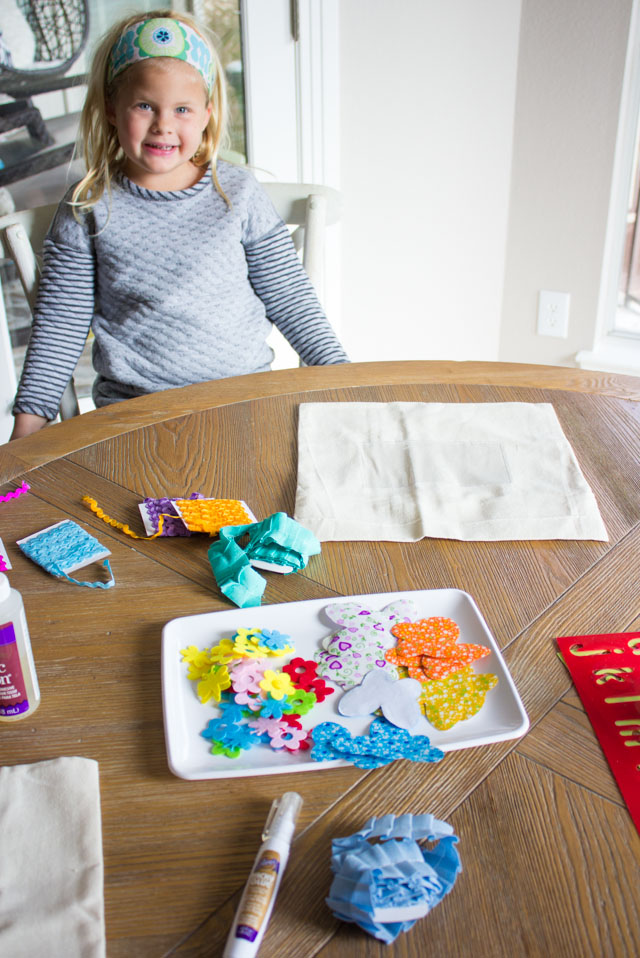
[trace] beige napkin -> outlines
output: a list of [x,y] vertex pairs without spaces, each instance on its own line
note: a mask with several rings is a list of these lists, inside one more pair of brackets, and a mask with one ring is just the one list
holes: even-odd
[[415,541],[427,536],[465,540],[588,539],[607,541],[608,536],[593,496],[551,405],[522,403],[309,403],[300,405],[298,441],[298,480],[294,518],[322,540],[376,540]]
[[102,843],[98,767],[95,761],[78,757],[66,757],[39,763],[0,768],[0,955],[16,958],[33,958],[40,955],[53,958],[103,958],[105,950]]

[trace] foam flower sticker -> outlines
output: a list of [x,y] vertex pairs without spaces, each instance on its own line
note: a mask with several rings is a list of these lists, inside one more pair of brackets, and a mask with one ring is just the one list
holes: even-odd
[[283,717],[284,710],[288,705],[288,697],[278,700],[275,699],[269,694],[266,699],[262,700],[262,705],[260,709],[260,717],[271,718],[279,720]]
[[[234,639],[234,649],[237,655],[244,657],[260,658],[264,656],[264,652],[260,651],[258,638],[259,630],[239,630]],[[244,634],[249,632],[252,634]]]
[[261,690],[259,684],[263,677],[265,669],[263,664],[252,659],[245,659],[231,666],[230,673],[232,680],[233,688],[235,692],[251,692],[255,694],[259,694]]
[[238,628],[233,636],[233,641],[248,641],[254,637],[260,635],[261,630],[257,628]]
[[266,669],[262,680],[259,684],[261,689],[265,692],[270,693],[273,698],[279,700],[294,692],[294,688],[288,674],[282,672]]
[[487,692],[498,683],[498,677],[490,673],[476,673],[471,665],[441,680],[426,681],[422,683],[422,692],[419,698],[419,704],[429,722],[438,730],[446,730],[454,726],[458,722],[472,717],[484,706]]
[[286,696],[286,711],[292,713],[299,715],[306,715],[315,705],[317,701],[316,695],[312,692],[304,689],[296,689],[293,693]]
[[263,698],[259,695],[249,692],[243,691],[235,693],[234,702],[240,706],[244,706],[253,712],[260,711],[263,704]]
[[317,675],[317,663],[313,660],[306,660],[299,656],[292,659],[287,665],[283,666],[282,671],[289,675],[294,686],[298,688],[308,688]]
[[489,654],[491,649],[480,645],[458,643],[459,628],[453,620],[442,617],[434,617],[414,622],[397,623],[391,630],[394,636],[399,639],[396,648],[388,650],[385,654],[386,660],[392,664],[406,666],[410,677],[421,681],[433,679],[441,679],[463,669],[472,662]]
[[210,751],[212,755],[223,755],[229,758],[238,758],[243,750],[238,747],[232,748],[226,747],[223,743],[214,741],[211,746]]
[[306,730],[300,729],[290,726],[281,726],[277,733],[271,737],[271,744],[272,748],[277,750],[283,748],[289,751],[296,751],[301,747],[301,743],[305,742],[308,734]]
[[189,663],[189,678],[194,679],[199,677],[211,668],[212,662],[208,649],[201,650],[192,645],[181,651],[182,661]]
[[288,725],[300,729],[303,727],[299,720],[299,716],[295,714],[284,714],[283,717],[283,722]]
[[323,679],[318,677],[311,682],[307,690],[315,694],[317,702],[322,702],[329,695],[334,693],[335,689],[326,683]]
[[258,736],[266,736],[270,739],[279,732],[281,725],[279,721],[275,719],[263,717],[248,721],[248,725]]
[[266,647],[272,654],[277,652],[284,654],[294,650],[290,643],[290,636],[282,633],[276,630],[268,630],[264,629],[261,634],[260,641],[260,645]]
[[234,642],[228,639],[222,639],[219,644],[210,649],[210,657],[212,662],[216,662],[222,664],[227,664],[233,661],[238,656],[234,649]]
[[219,705],[223,715],[226,720],[237,724],[240,723],[245,716],[245,710],[233,700],[226,701],[222,699]]
[[255,744],[256,738],[249,726],[230,721],[227,716],[210,720],[206,728],[201,732],[202,736],[232,749],[238,749],[247,750]]
[[213,669],[198,682],[197,687],[197,692],[201,702],[205,704],[213,698],[216,702],[220,701],[222,691],[231,686],[231,679],[228,670],[226,666],[220,666]]

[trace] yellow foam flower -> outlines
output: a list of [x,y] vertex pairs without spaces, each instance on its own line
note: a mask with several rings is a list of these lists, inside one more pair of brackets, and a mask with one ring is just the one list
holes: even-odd
[[292,694],[296,691],[288,674],[278,671],[268,669],[264,671],[264,677],[259,683],[260,688],[265,692],[271,694],[273,699],[280,700],[287,695]]
[[206,704],[212,697],[216,702],[220,701],[222,692],[231,686],[231,679],[226,665],[221,665],[212,669],[197,685],[197,694],[203,704]]

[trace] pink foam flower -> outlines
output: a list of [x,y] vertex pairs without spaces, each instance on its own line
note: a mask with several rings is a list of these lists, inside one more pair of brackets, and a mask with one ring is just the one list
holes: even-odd
[[296,751],[301,747],[301,743],[307,738],[307,731],[303,729],[298,729],[292,726],[281,727],[275,735],[270,735],[271,740],[270,744],[273,749],[279,749],[284,748],[290,751]]
[[248,691],[259,695],[261,689],[259,684],[263,678],[265,669],[264,664],[253,659],[242,659],[230,668],[230,674],[235,692],[243,692]]
[[253,711],[259,711],[264,703],[264,699],[260,696],[251,693],[247,691],[236,692],[234,696],[234,701],[239,705],[247,707]]

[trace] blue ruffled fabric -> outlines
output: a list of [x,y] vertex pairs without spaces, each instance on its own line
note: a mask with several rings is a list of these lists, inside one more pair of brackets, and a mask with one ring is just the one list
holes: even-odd
[[[399,816],[390,815],[370,819],[358,833],[332,841],[332,869],[335,876],[326,902],[338,919],[356,924],[369,934],[388,945],[400,934],[411,928],[417,919],[424,916],[451,890],[461,869],[460,859],[455,846],[458,840],[450,825],[427,814],[414,816],[407,814]],[[433,849],[424,849],[417,844],[418,838],[439,842]],[[370,844],[373,838],[381,839],[380,843]]]

